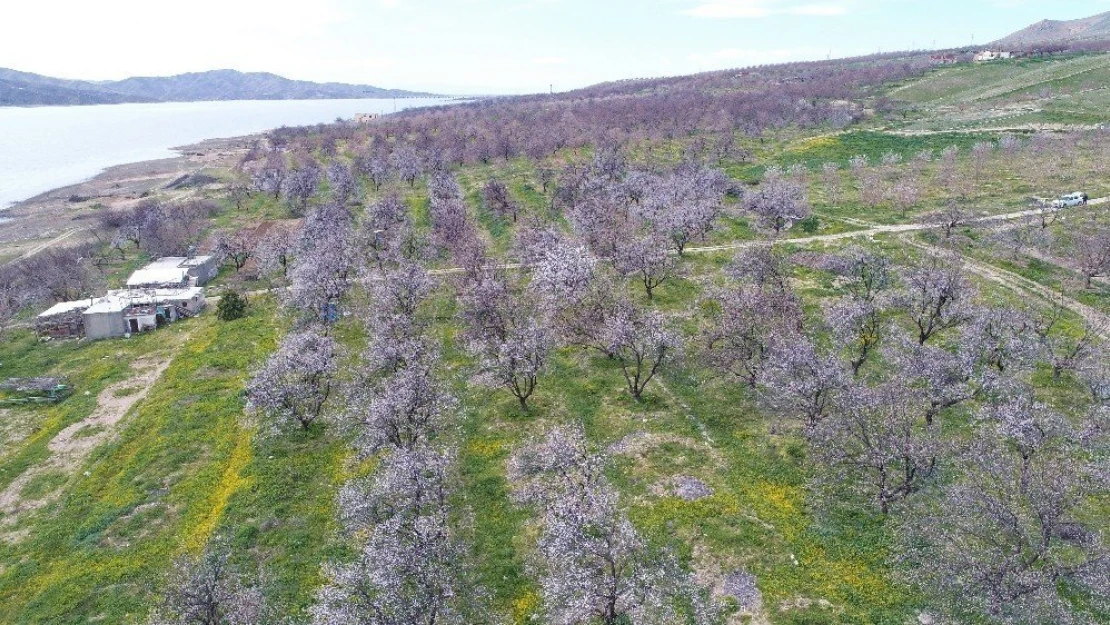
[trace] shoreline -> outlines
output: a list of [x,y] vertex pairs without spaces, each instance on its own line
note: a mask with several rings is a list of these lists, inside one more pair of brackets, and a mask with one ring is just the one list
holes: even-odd
[[[36,253],[50,246],[64,243],[70,246],[88,240],[92,233],[89,227],[98,210],[105,208],[124,208],[133,206],[152,194],[168,195],[170,199],[185,199],[215,188],[218,184],[167,189],[167,185],[185,176],[197,173],[207,168],[227,169],[235,166],[254,142],[266,136],[268,130],[239,136],[205,139],[198,142],[167,148],[174,156],[108,166],[89,178],[45,191],[0,209],[0,266],[29,253]],[[437,107],[472,101],[474,97],[452,96],[438,98],[424,106]],[[395,100],[413,100],[422,98],[408,97]]]
[[[108,208],[122,208],[132,206],[156,191],[166,191],[165,186],[182,177],[209,168],[232,167],[262,133],[235,137],[210,139],[196,143],[170,148],[177,156],[110,166],[90,178],[44,192],[0,210],[0,264],[4,264],[42,247],[43,243],[65,235],[65,243],[74,244],[89,240],[89,225],[99,211]],[[177,200],[192,196],[205,187],[174,190],[173,194]]]
[[193,144],[171,147],[167,149],[178,154],[160,159],[152,159],[108,166],[96,174],[78,182],[68,184],[46,191],[37,194],[29,198],[12,203],[7,209],[0,209],[0,215],[21,208],[25,205],[44,202],[49,199],[66,195],[65,191],[80,189],[90,185],[95,185],[100,177],[115,180],[114,171],[121,169],[128,170],[147,165],[156,168],[161,164],[169,165],[191,157],[204,157],[210,148],[209,144],[231,142],[236,140],[251,141],[262,137],[261,134],[227,138],[209,139]]
[[0,104],[0,110],[9,109],[71,108],[77,108],[101,106],[117,106],[143,104],[179,104],[204,103],[257,102],[323,101],[354,100],[372,99],[377,100],[393,100],[432,99],[448,101],[465,101],[490,96],[452,96],[430,95],[411,95],[394,97],[388,96],[360,98],[258,98],[236,99],[188,100],[141,100],[106,103],[40,104],[28,104],[24,105],[10,104]]

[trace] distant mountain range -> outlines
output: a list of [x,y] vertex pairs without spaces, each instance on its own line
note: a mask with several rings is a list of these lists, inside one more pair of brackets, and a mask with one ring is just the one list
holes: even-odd
[[1039,44],[1061,44],[1087,41],[1110,40],[1110,12],[1100,14],[1085,18],[1067,21],[1051,20],[1044,20],[1009,35],[991,44],[993,46],[1017,48]]
[[162,77],[135,77],[117,81],[86,81],[53,78],[36,74],[0,68],[0,106],[73,105],[112,104],[130,102],[176,102],[195,101],[389,98],[427,97],[433,94],[342,83],[320,83],[292,80],[268,73],[245,73],[232,70],[219,70]]

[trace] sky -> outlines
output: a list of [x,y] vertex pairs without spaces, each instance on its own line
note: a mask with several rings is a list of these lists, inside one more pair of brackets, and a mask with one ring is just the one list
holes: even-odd
[[860,55],[881,51],[957,46],[991,41],[1042,19],[1074,19],[1110,10],[1110,0],[187,0],[180,2],[145,0],[0,0],[0,66],[59,77],[103,80],[228,68],[244,71],[268,71],[296,79],[345,82],[453,94],[527,93],[566,90],[610,80],[680,74],[753,65]]

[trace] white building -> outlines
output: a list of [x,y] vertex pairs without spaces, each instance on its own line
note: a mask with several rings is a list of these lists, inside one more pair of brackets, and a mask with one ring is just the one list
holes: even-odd
[[102,297],[57,304],[38,316],[35,324],[40,335],[47,335],[59,338],[77,336],[83,333],[86,338],[97,339],[119,337],[155,329],[160,325],[198,314],[205,306],[204,291],[199,286],[173,289],[124,290],[110,291]]
[[128,288],[178,288],[203,286],[217,275],[219,267],[218,259],[213,256],[198,256],[194,257],[163,257],[134,272],[127,281]]
[[1014,52],[1006,51],[985,50],[978,53],[973,57],[976,62],[987,62],[997,60],[1016,58],[1018,56],[1013,53]]

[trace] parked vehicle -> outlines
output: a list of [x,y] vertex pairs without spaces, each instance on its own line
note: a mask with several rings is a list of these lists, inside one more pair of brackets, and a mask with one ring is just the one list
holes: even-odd
[[1080,192],[1073,192],[1053,200],[1052,205],[1053,208],[1065,208],[1085,205],[1089,199],[1089,197],[1086,193]]

